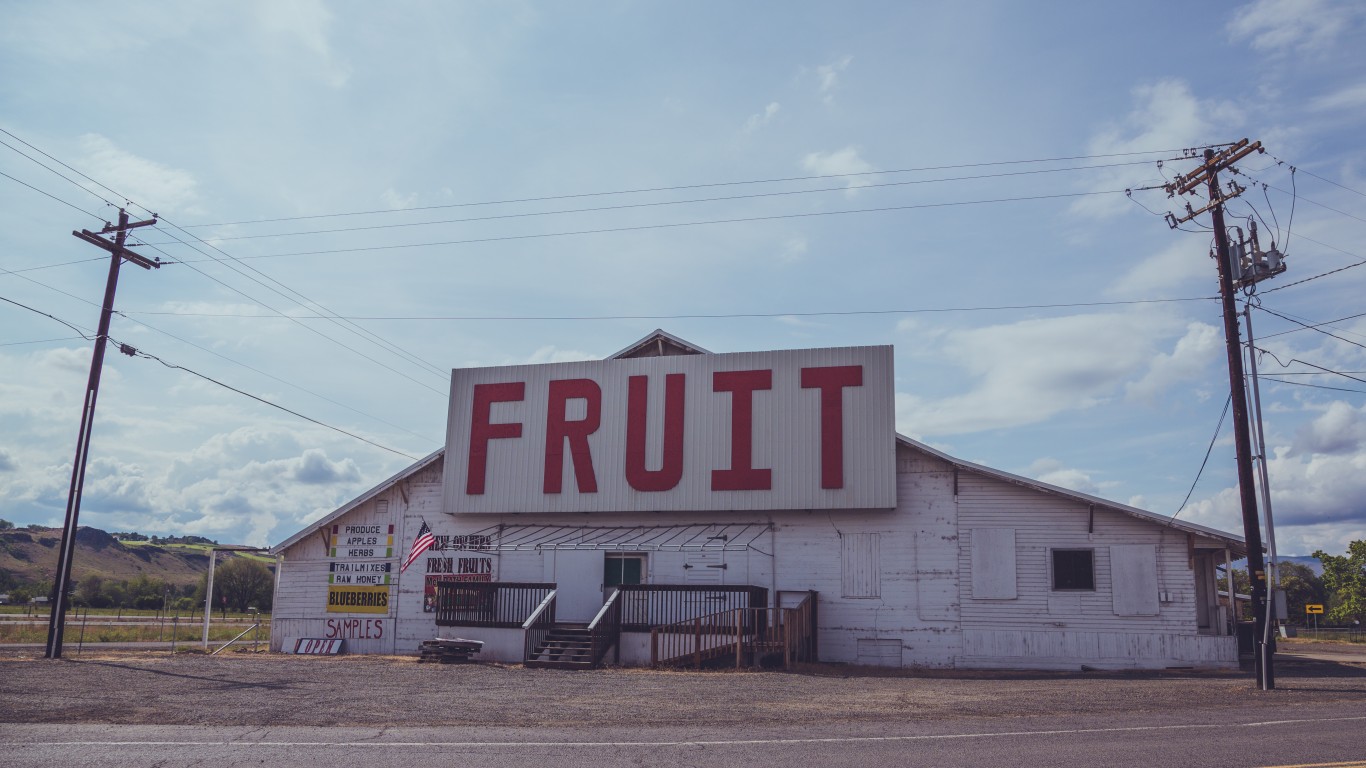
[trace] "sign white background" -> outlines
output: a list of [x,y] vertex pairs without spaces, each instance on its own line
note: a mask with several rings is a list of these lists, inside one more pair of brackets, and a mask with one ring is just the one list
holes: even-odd
[[[449,513],[491,513],[890,508],[895,506],[895,448],[892,346],[878,346],[679,356],[453,370],[445,468],[445,510]],[[550,381],[589,378],[601,388],[601,423],[588,439],[598,491],[581,494],[566,444],[560,494],[544,492]],[[638,491],[625,478],[629,378],[642,375],[649,376],[645,468],[657,471],[663,462],[665,377],[676,372],[686,375],[682,478],[675,488],[664,491]],[[732,468],[732,393],[712,391],[714,372],[772,370],[772,388],[753,392],[752,467],[772,469],[771,490],[712,491],[712,471]],[[821,458],[822,390],[801,387],[801,369],[856,365],[862,368],[862,385],[842,389],[843,488],[822,488]],[[521,437],[488,439],[484,494],[467,494],[474,388],[480,384],[524,382],[524,400],[492,404],[490,424],[521,423]],[[568,400],[566,419],[583,420],[587,408],[583,400]]]

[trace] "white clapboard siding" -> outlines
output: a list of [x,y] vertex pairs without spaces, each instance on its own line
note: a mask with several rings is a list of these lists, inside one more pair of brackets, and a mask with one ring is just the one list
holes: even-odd
[[[391,489],[373,498],[323,527],[323,532],[305,536],[283,551],[272,610],[271,648],[282,651],[287,640],[299,637],[341,638],[346,640],[346,651],[357,653],[393,653],[397,627],[395,619],[398,612],[398,566],[402,546],[402,502],[400,493]],[[327,611],[329,565],[334,559],[328,554],[331,526],[364,525],[394,526],[393,543],[394,556],[389,558],[370,558],[351,562],[391,562],[388,610],[384,613],[344,613]]]
[[970,531],[970,561],[972,569],[972,588],[971,595],[973,599],[1014,599],[1018,596],[1016,565],[1016,541],[1014,528],[975,528]]
[[[334,523],[382,522],[396,525],[392,600],[381,637],[351,637],[347,646],[354,652],[415,652],[420,642],[438,635],[434,614],[422,610],[427,561],[433,557],[471,555],[491,559],[495,581],[554,581],[556,550],[428,553],[403,575],[396,572],[423,521],[438,535],[470,534],[503,524],[615,526],[769,524],[772,529],[743,550],[727,550],[721,557],[721,583],[818,593],[819,644],[821,660],[929,666],[1051,668],[1195,665],[1218,666],[1237,663],[1233,638],[1197,635],[1192,547],[1217,545],[1155,522],[1088,505],[1068,496],[999,479],[901,443],[896,456],[896,505],[895,509],[667,512],[648,510],[567,516],[558,513],[462,514],[443,509],[442,460],[436,460],[346,513]],[[289,632],[375,633],[375,625],[327,623],[368,617],[326,613],[328,557],[321,536],[301,536],[285,552],[276,602],[276,647]],[[1049,552],[1053,548],[1093,550],[1095,591],[1052,591]],[[646,580],[659,584],[687,584],[698,554],[687,551],[647,551]]]
[[[1169,633],[1194,633],[1194,577],[1188,563],[1186,535],[1169,528],[1104,509],[1095,509],[1093,532],[1087,533],[1089,511],[1085,504],[965,471],[959,476],[959,524],[966,534],[977,528],[1016,528],[1018,597],[1014,600],[990,601],[974,600],[965,588],[962,612],[964,630],[984,628],[1030,630],[1056,628]],[[1156,552],[1159,587],[1173,596],[1155,616],[1115,616],[1109,547],[1117,545],[1152,545]],[[1055,548],[1094,550],[1095,590],[1060,595],[1052,590],[1049,551]],[[963,569],[971,568],[970,547],[963,547],[960,564]],[[1050,612],[1050,598],[1055,608],[1062,607],[1065,613]]]

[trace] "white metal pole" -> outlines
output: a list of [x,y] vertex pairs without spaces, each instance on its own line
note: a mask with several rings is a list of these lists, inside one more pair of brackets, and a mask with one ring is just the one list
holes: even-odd
[[217,548],[210,548],[210,566],[207,579],[204,616],[203,633],[203,647],[206,651],[209,646],[210,618],[212,609],[212,602],[214,575]]
[[1268,539],[1270,588],[1275,589],[1278,585],[1278,563],[1273,521],[1266,453],[1259,389],[1259,382],[1250,311],[1250,307],[1245,309],[1245,319],[1248,335],[1248,351],[1254,407],[1254,415],[1259,456],[1260,480],[1265,516],[1266,534]]

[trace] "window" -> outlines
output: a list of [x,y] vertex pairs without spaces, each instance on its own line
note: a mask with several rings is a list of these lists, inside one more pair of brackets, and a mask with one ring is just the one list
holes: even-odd
[[604,571],[603,584],[604,588],[613,588],[624,584],[629,585],[643,584],[645,569],[645,556],[638,554],[625,554],[607,553],[604,560]]
[[1094,567],[1094,551],[1089,549],[1054,549],[1052,553],[1052,590],[1082,590],[1095,591]]

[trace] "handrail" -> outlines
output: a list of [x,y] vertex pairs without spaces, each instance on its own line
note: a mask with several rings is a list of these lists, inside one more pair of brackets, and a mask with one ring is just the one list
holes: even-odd
[[555,601],[557,591],[552,589],[535,609],[521,626],[523,630],[529,629],[537,623],[542,613],[548,610],[552,606]]
[[621,589],[614,589],[613,593],[604,604],[592,621],[588,625],[589,630],[596,629],[599,624],[618,599],[621,593]]
[[769,607],[734,608],[653,627],[651,631],[650,656],[652,666],[680,663],[700,668],[705,660],[712,660],[733,655],[737,669],[741,666],[746,656],[755,664],[761,655],[781,654],[783,668],[790,668],[794,662],[814,661],[817,657],[816,646],[816,593],[808,592],[795,608]]
[[595,666],[600,663],[609,648],[617,647],[616,662],[620,661],[621,605],[619,601],[621,589],[614,589],[612,594],[589,625],[592,659]]

